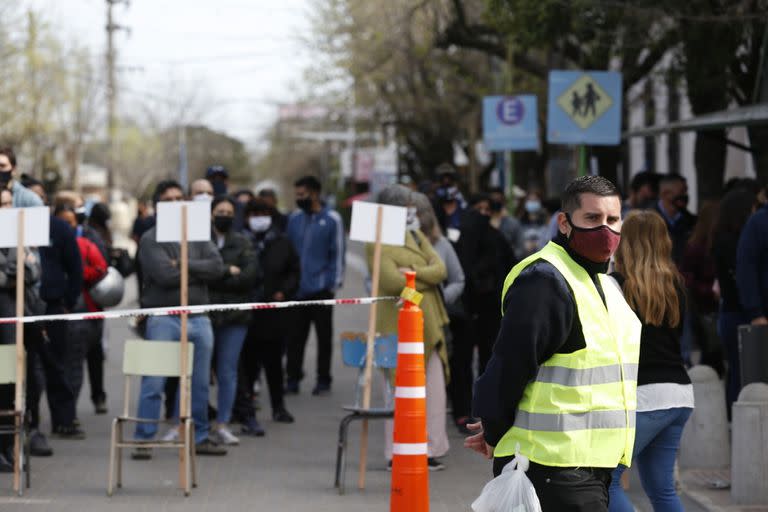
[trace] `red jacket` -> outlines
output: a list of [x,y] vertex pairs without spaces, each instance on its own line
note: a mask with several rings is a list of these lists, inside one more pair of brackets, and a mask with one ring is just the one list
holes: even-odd
[[93,300],[88,292],[88,290],[106,275],[108,266],[103,256],[95,244],[83,236],[79,236],[77,240],[81,255],[83,270],[83,294],[86,305],[89,312],[101,311],[102,310]]

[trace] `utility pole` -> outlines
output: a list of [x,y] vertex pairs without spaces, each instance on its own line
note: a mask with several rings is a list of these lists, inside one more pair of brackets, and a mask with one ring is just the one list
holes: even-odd
[[116,54],[114,40],[114,32],[118,30],[125,30],[126,28],[115,23],[113,17],[113,8],[115,4],[123,3],[127,6],[130,0],[106,0],[107,4],[107,22],[106,26],[107,36],[107,49],[106,56],[107,78],[108,113],[108,130],[107,189],[108,200],[111,200],[111,194],[116,185],[116,132],[117,124],[116,115],[117,93],[116,66]]

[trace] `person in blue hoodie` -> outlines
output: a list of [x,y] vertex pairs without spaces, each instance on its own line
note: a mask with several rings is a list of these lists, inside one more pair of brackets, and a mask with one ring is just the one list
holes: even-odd
[[[301,264],[301,275],[297,300],[312,300],[331,299],[342,285],[345,262],[345,238],[343,222],[339,214],[321,202],[321,185],[318,179],[312,176],[305,176],[294,183],[298,210],[291,214],[287,227],[287,235],[299,255]],[[293,324],[295,328],[288,345],[287,356],[287,372],[286,393],[298,394],[300,382],[304,376],[303,367],[304,354],[310,327],[314,323],[318,341],[317,379],[313,394],[317,396],[330,391],[332,379],[330,370],[332,353],[333,307],[320,306],[295,309]]]

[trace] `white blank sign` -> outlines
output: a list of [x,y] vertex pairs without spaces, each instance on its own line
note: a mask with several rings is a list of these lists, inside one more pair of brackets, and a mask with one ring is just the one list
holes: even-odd
[[[37,247],[48,246],[50,239],[50,210],[46,207],[34,207],[30,208],[23,208],[24,212],[24,245],[27,247]],[[0,208],[0,248],[7,248],[18,247],[18,235],[17,231],[18,223],[18,212],[22,209],[18,208]]]
[[187,238],[189,242],[200,241],[209,241],[211,237],[211,202],[191,201],[193,202],[157,202],[157,221],[156,238],[157,242],[181,242],[181,232],[182,204],[187,206]]
[[401,246],[405,245],[405,239],[407,212],[407,208],[387,205],[382,205],[360,201],[354,201],[352,208],[352,216],[350,234],[350,239],[365,242],[376,242],[376,224],[378,207],[382,206],[382,223],[381,242],[388,245]]

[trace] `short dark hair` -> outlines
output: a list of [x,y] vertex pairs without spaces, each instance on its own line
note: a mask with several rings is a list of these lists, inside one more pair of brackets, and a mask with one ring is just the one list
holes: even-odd
[[488,194],[482,193],[478,193],[471,196],[469,202],[470,207],[474,207],[476,205],[481,202],[489,202],[490,204],[490,195]]
[[231,204],[233,208],[236,208],[235,200],[227,195],[220,195],[215,197],[211,203],[211,210],[212,212],[220,203],[227,202]]
[[590,193],[602,197],[608,197],[615,196],[619,198],[621,197],[620,193],[616,186],[606,178],[599,176],[582,176],[569,183],[562,195],[561,207],[563,212],[571,214],[581,206],[581,194]]
[[266,213],[270,215],[274,214],[273,208],[262,198],[255,198],[248,202],[245,209],[245,213],[246,217],[252,214],[259,214]]
[[630,185],[630,189],[635,193],[645,186],[650,186],[653,191],[657,193],[659,185],[659,180],[661,176],[651,171],[641,171],[632,178]]
[[322,188],[320,181],[314,176],[309,175],[301,178],[297,180],[294,184],[295,187],[304,187],[311,191],[320,192]]
[[153,194],[153,203],[159,202],[160,198],[167,190],[175,188],[185,193],[182,187],[176,180],[161,180],[156,186],[155,190]]
[[677,174],[665,174],[660,177],[659,182],[659,187],[666,185],[674,183],[687,183],[686,178],[681,175]]
[[8,159],[12,167],[16,168],[17,161],[16,156],[13,150],[9,145],[4,147],[0,147],[0,155],[5,155]]
[[253,192],[249,189],[240,189],[234,193],[234,197],[238,197],[242,195],[248,195],[249,199],[249,200],[254,198],[255,196]]
[[20,183],[26,188],[30,188],[33,186],[44,186],[43,183],[31,176],[25,173],[20,176]]

